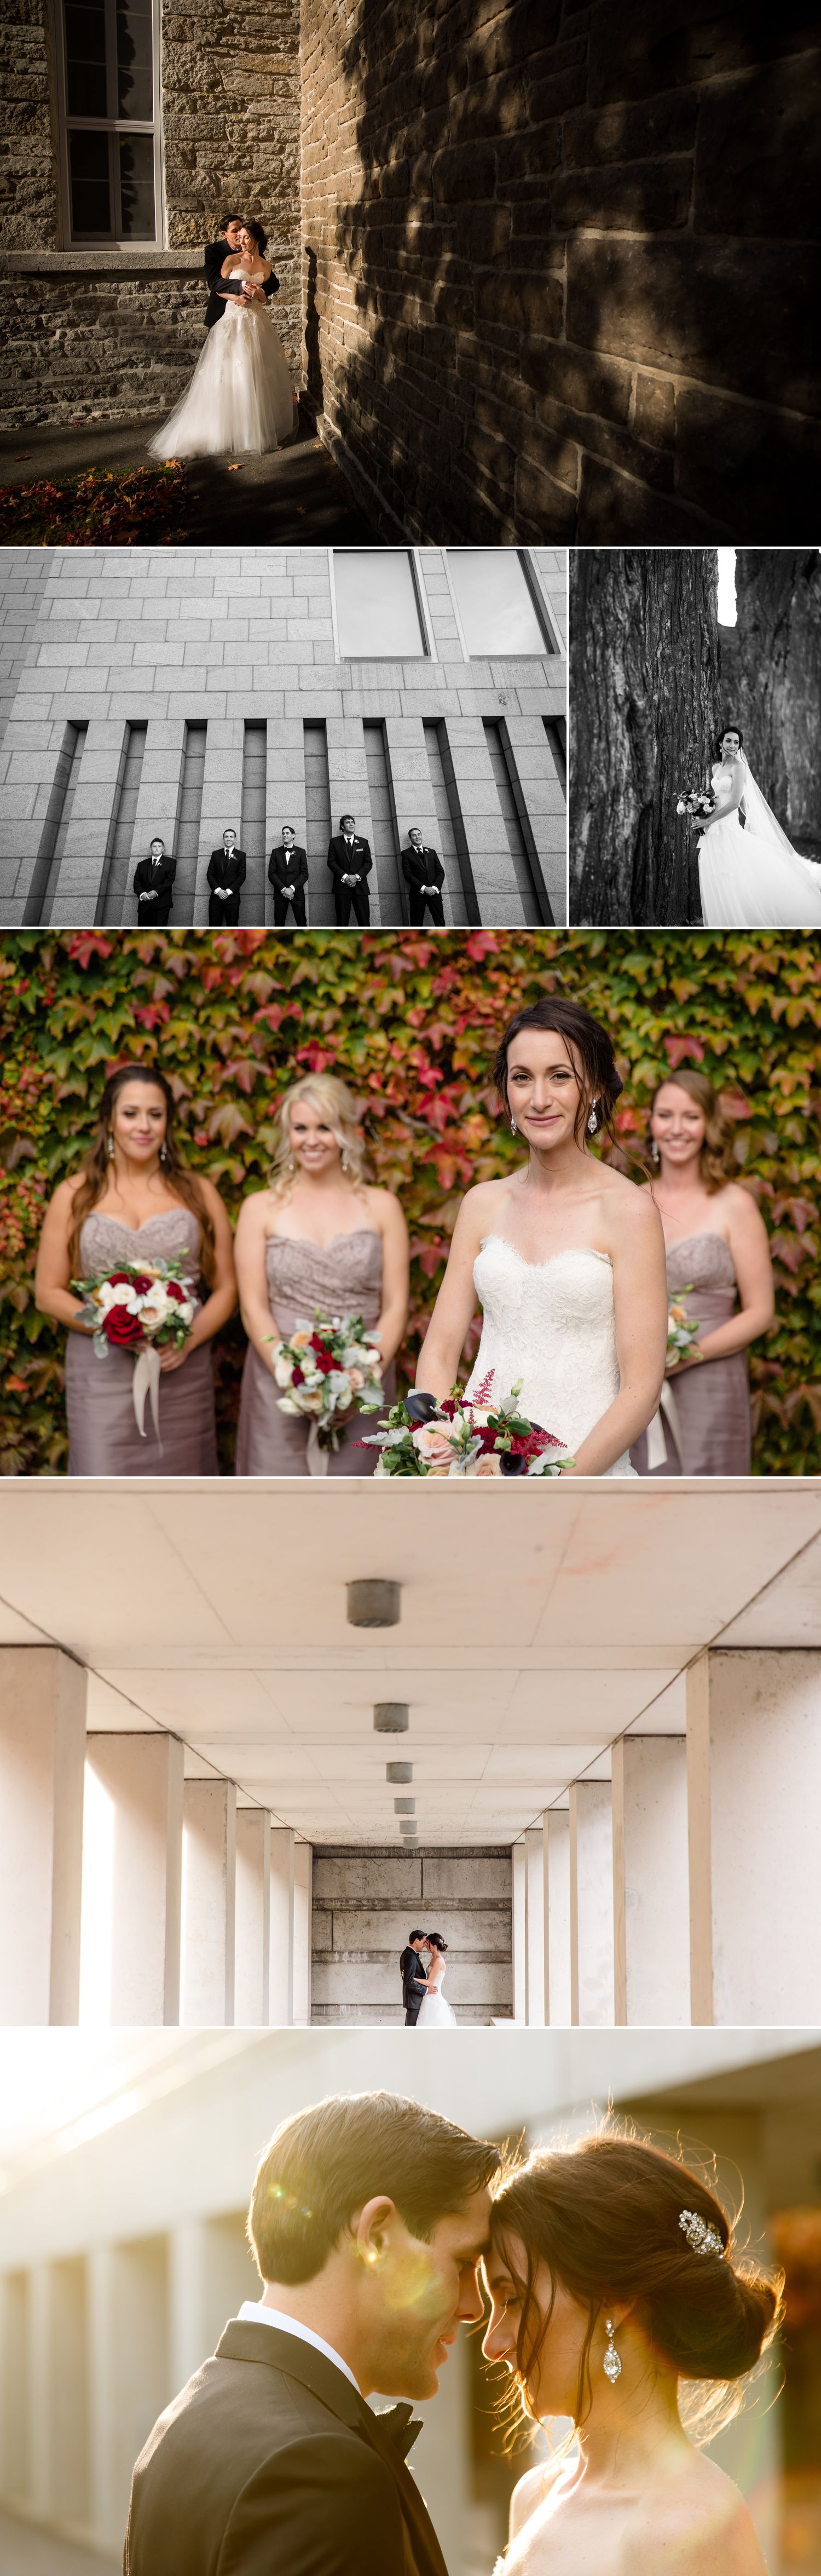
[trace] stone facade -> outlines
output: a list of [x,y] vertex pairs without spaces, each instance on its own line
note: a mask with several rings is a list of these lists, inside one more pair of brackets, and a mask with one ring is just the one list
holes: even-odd
[[476,1850],[422,1849],[411,1852],[387,1848],[356,1854],[348,1848],[314,1847],[312,1922],[312,2022],[317,2023],[404,2023],[398,1959],[415,1924],[440,1932],[450,1947],[445,1992],[460,2025],[482,2025],[512,2017],[512,1890],[510,1849],[484,1846]]
[[134,867],[159,832],[178,860],[173,921],[207,922],[207,862],[227,823],[235,826],[250,861],[240,920],[251,924],[273,918],[266,857],[285,820],[293,824],[310,862],[309,920],[315,927],[334,919],[326,857],[330,830],[349,807],[372,844],[371,920],[392,927],[407,917],[397,854],[414,822],[440,852],[446,871],[445,916],[448,924],[516,924],[566,920],[566,828],[562,748],[566,701],[566,567],[564,554],[541,549],[531,559],[531,574],[556,651],[520,658],[467,659],[443,553],[428,548],[414,559],[432,649],[404,662],[341,659],[336,634],[332,557],[318,550],[98,550],[8,550],[4,558],[8,720],[0,754],[0,923],[135,924]]

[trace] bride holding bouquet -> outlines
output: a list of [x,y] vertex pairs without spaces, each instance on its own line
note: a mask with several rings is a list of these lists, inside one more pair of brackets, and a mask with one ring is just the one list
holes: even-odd
[[[366,1181],[364,1148],[353,1098],[339,1077],[309,1074],[289,1088],[279,1109],[279,1133],[270,1186],[244,1201],[236,1233],[236,1260],[242,1317],[249,1343],[243,1374],[236,1466],[238,1476],[305,1475],[319,1471],[348,1477],[374,1474],[377,1452],[360,1446],[363,1424],[358,1402],[371,1403],[376,1350],[386,1405],[394,1399],[394,1361],[407,1318],[409,1261],[407,1231],[398,1198]],[[352,1400],[331,1414],[329,1399],[314,1402],[314,1380],[342,1371],[357,1340],[356,1325],[365,1328],[349,1370]]]

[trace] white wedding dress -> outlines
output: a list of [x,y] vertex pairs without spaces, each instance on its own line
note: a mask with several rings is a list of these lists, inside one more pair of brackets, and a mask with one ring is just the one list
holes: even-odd
[[704,926],[727,928],[781,927],[802,929],[821,925],[821,868],[794,851],[750,773],[744,754],[739,760],[744,776],[745,828],[741,826],[738,809],[723,817],[719,809],[732,793],[732,768],[722,763],[714,764],[711,775],[720,817],[698,841],[700,891]]
[[436,1971],[436,1983],[432,1986],[429,1975],[428,1988],[417,2017],[416,2028],[443,2028],[456,2027],[456,2016],[440,1992],[445,1971],[444,1964],[441,1969]]
[[[187,388],[168,420],[149,442],[149,454],[166,460],[227,452],[261,453],[275,450],[294,429],[293,393],[286,357],[267,304],[254,301],[247,306],[234,296],[228,299],[222,316],[210,329]],[[230,273],[235,280],[245,273],[239,269]]]
[[[593,1250],[566,1250],[539,1264],[528,1262],[506,1238],[492,1233],[483,1239],[474,1267],[474,1282],[483,1312],[482,1339],[466,1392],[474,1395],[492,1370],[494,1401],[504,1399],[518,1380],[522,1381],[519,1401],[526,1416],[556,1437],[572,1456],[617,1396],[620,1383],[615,1334],[612,1267],[609,1256]],[[611,1477],[634,1475],[627,1452],[604,1472]]]

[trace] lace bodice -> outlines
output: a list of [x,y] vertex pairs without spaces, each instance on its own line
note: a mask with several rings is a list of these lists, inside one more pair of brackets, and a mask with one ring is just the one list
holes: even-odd
[[[539,1264],[529,1263],[507,1239],[495,1233],[484,1238],[474,1266],[474,1283],[484,1313],[481,1343],[468,1386],[469,1393],[493,1370],[495,1398],[503,1398],[519,1378],[524,1411],[574,1453],[619,1392],[611,1263],[607,1255],[588,1249],[566,1250]],[[625,1455],[605,1472],[626,1476],[633,1472]]]
[[360,1228],[335,1237],[323,1250],[307,1240],[270,1234],[266,1239],[265,1262],[269,1303],[278,1331],[286,1337],[300,1318],[312,1319],[315,1310],[327,1315],[360,1314],[366,1326],[374,1326],[379,1319],[382,1297],[382,1240],[373,1228]]
[[177,1259],[184,1264],[184,1276],[190,1287],[196,1288],[200,1270],[200,1229],[195,1214],[181,1206],[157,1211],[136,1230],[102,1208],[93,1209],[82,1223],[79,1248],[82,1273],[86,1275],[120,1263],[135,1262],[143,1254],[147,1260],[166,1261]]

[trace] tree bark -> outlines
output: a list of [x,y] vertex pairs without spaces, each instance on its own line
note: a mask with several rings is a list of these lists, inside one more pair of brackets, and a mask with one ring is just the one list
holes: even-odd
[[795,551],[739,550],[736,557],[737,627],[720,630],[722,693],[722,718],[740,722],[752,771],[784,830],[803,856],[821,857],[821,558],[817,549]]
[[718,705],[717,560],[715,549],[656,550],[571,552],[570,615],[571,788],[570,793],[571,920],[575,923],[674,925],[701,921],[694,837],[675,809],[677,791],[707,781]]

